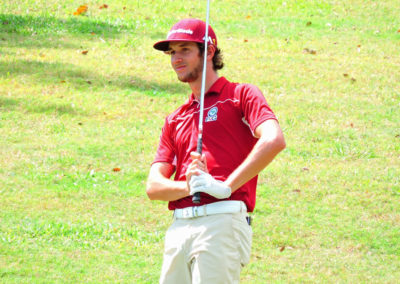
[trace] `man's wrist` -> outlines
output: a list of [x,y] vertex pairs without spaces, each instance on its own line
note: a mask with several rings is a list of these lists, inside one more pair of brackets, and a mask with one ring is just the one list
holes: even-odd
[[224,182],[225,185],[230,188],[232,194],[233,190],[234,192],[233,187],[233,183],[229,178],[229,176]]
[[189,196],[190,196],[190,188],[188,182],[184,181],[178,181],[179,185],[179,190],[182,194],[182,198]]

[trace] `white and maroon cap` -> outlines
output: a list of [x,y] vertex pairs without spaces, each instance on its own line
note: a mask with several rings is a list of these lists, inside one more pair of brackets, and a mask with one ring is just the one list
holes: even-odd
[[[166,40],[160,41],[154,44],[153,47],[158,50],[167,51],[169,47],[169,42],[185,41],[186,42],[197,42],[202,43],[204,42],[205,32],[206,23],[201,20],[197,19],[183,19],[174,25],[169,32]],[[217,41],[216,36],[213,30],[209,24],[208,29],[208,44],[212,45],[217,46]]]

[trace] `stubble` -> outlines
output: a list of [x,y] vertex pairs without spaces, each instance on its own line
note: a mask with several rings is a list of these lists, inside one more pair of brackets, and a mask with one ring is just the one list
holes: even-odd
[[195,68],[190,72],[187,74],[183,74],[181,75],[177,74],[177,76],[180,81],[185,83],[189,83],[195,81],[201,76],[203,67],[202,60],[199,60],[199,62]]

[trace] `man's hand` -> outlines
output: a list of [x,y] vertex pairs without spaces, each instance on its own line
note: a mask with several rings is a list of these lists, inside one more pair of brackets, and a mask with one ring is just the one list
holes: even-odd
[[196,152],[191,152],[190,154],[192,161],[189,165],[186,171],[186,177],[187,185],[188,189],[190,189],[189,180],[190,182],[192,176],[196,176],[200,174],[202,172],[207,172],[208,174],[207,162],[206,157],[203,153],[203,156]]
[[209,174],[199,170],[200,174],[192,176],[189,182],[190,190],[190,194],[192,195],[197,192],[203,192],[215,197],[219,199],[224,199],[230,197],[232,192],[231,188],[221,181],[215,179]]

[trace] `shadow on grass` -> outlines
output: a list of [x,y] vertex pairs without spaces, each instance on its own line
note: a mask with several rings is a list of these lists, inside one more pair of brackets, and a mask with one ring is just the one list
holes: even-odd
[[23,108],[24,112],[31,113],[55,114],[58,115],[86,115],[86,113],[82,110],[65,103],[60,103],[58,104],[46,102],[41,100],[32,98],[32,97],[28,99],[24,98],[23,99],[17,98],[6,98],[0,96],[0,112],[13,111],[19,108]]
[[[34,48],[48,47],[63,48],[77,48],[80,40],[66,41],[62,37],[67,34],[76,37],[90,35],[91,33],[100,34],[106,38],[114,38],[123,32],[135,36],[137,25],[115,20],[107,22],[86,17],[72,17],[61,19],[50,16],[41,16],[0,14],[0,46]],[[137,76],[130,76],[126,74],[115,77],[106,77],[97,73],[96,70],[89,70],[69,63],[51,62],[43,62],[35,60],[17,59],[11,62],[0,61],[0,76],[9,76],[30,75],[24,79],[32,80],[32,83],[47,85],[58,85],[65,82],[69,86],[77,89],[94,91],[113,87],[124,91],[129,90],[141,92],[148,96],[173,95],[180,93],[187,93],[188,89],[186,85],[178,82],[174,83],[162,84],[145,80]],[[156,34],[162,38],[166,35]]]
[[60,36],[38,35],[21,35],[9,33],[0,33],[0,48],[4,46],[4,47],[9,48],[30,48],[28,49],[43,48],[71,49],[77,49],[82,48],[78,40],[74,42],[68,39],[62,38]]
[[1,97],[0,95],[0,110],[4,109],[8,109],[13,108],[19,104],[18,100],[13,98],[9,98]]
[[66,83],[69,86],[81,90],[100,91],[105,88],[114,88],[122,90],[130,90],[140,92],[148,96],[155,97],[165,95],[177,95],[186,94],[189,88],[184,84],[179,82],[173,83],[161,84],[145,80],[137,76],[121,75],[117,77],[113,77],[109,78],[101,75],[92,70],[85,70],[78,66],[72,64],[43,62],[39,61],[17,60],[13,61],[12,64],[0,60],[0,74],[6,74],[11,77],[22,75],[28,75],[31,79],[33,83],[39,83],[43,85],[58,85]]
[[106,39],[114,38],[123,32],[129,32],[130,35],[135,35],[136,31],[136,26],[128,23],[122,23],[115,20],[114,23],[112,21],[106,22],[96,19],[85,17],[70,16],[69,18],[58,18],[50,16],[14,15],[12,14],[0,14],[0,35],[1,33],[0,44],[5,44],[9,47],[44,48],[54,47],[57,48],[79,48],[79,40],[76,45],[62,38],[66,35],[83,36],[90,36],[93,34],[100,35]]
[[135,32],[136,27],[127,23],[121,23],[120,21],[110,22],[104,22],[93,18],[72,16],[68,18],[62,19],[49,16],[16,15],[10,14],[0,14],[0,32],[24,35],[41,34],[53,35],[72,34],[88,34],[92,33],[101,34],[107,37],[113,37],[124,31],[128,31],[131,33]]

